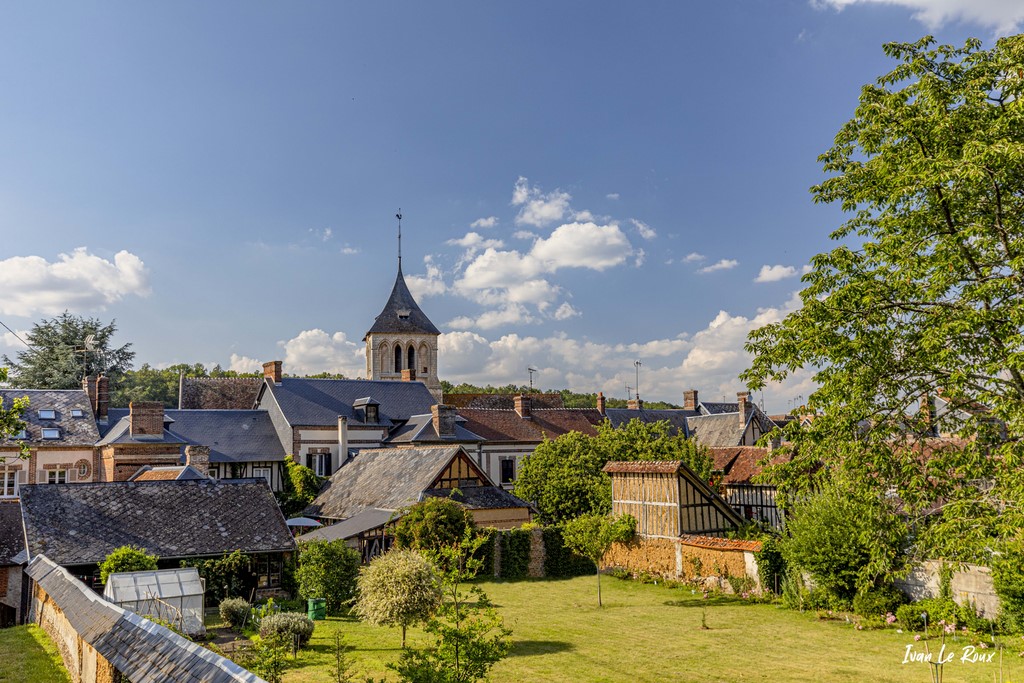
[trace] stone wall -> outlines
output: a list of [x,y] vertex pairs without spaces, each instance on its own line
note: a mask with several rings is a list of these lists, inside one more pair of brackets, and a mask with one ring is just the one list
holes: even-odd
[[751,541],[735,541],[711,537],[685,536],[678,539],[652,538],[639,537],[630,543],[616,543],[605,555],[602,562],[602,569],[623,569],[634,574],[644,573],[672,580],[697,580],[714,583],[724,590],[729,590],[728,577],[750,577],[760,588],[755,552],[760,549],[760,543]]
[[[953,598],[959,605],[972,604],[979,615],[988,618],[995,618],[999,611],[999,600],[994,588],[990,568],[978,565],[962,565],[952,576],[951,587]],[[906,595],[913,600],[938,597],[940,590],[940,571],[942,563],[938,561],[925,561],[913,569],[906,579],[896,581],[896,586]]]

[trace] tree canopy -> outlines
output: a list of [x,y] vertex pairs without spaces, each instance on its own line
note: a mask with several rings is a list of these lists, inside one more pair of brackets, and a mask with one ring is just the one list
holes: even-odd
[[[800,309],[779,322],[751,332],[747,346],[755,358],[743,378],[753,389],[809,369],[819,387],[808,399],[816,416],[809,430],[791,429],[797,455],[792,464],[769,469],[768,477],[789,490],[805,490],[839,474],[854,486],[874,491],[877,500],[896,494],[905,514],[922,521],[918,549],[967,560],[989,552],[993,540],[1018,533],[1024,489],[1020,438],[1024,430],[1024,110],[1024,36],[1012,36],[985,51],[976,39],[961,47],[937,46],[932,38],[885,45],[885,53],[898,62],[894,69],[863,89],[853,118],[840,129],[831,148],[819,157],[828,178],[811,190],[816,202],[840,205],[848,217],[831,235],[836,248],[813,259]],[[966,439],[958,446],[935,448],[924,439],[937,433],[958,434]],[[922,398],[939,395],[949,403],[949,411],[916,410]],[[994,482],[995,490],[977,486],[977,481]]]
[[[25,427],[25,423],[20,419],[29,402],[26,398],[14,398],[8,406],[0,400],[0,440],[10,435],[16,434]],[[7,381],[7,369],[0,367],[0,386]],[[21,457],[27,457],[29,453],[27,445],[21,442]]]
[[158,557],[148,553],[143,549],[126,545],[115,549],[99,564],[100,574],[100,581],[105,584],[110,574],[123,572],[146,571],[158,570]]
[[[116,320],[104,325],[98,319],[81,317],[65,311],[62,315],[36,323],[26,335],[27,349],[19,352],[15,361],[4,355],[3,361],[9,368],[11,385],[20,388],[55,389],[81,389],[83,376],[105,374],[109,379],[112,387],[117,385],[125,372],[131,368],[135,354],[130,343],[117,347],[113,346],[113,338],[116,332]],[[91,343],[87,347],[87,341],[91,336]]]
[[406,635],[407,627],[424,621],[434,614],[441,601],[441,586],[435,567],[418,551],[395,548],[373,559],[370,564],[362,569],[357,580],[357,597],[353,611],[363,620],[375,625],[400,626],[402,630],[402,647],[406,647]]
[[563,535],[565,545],[573,552],[594,562],[596,569],[598,592],[598,605],[602,606],[600,583],[600,560],[615,542],[628,542],[634,538],[636,530],[636,519],[627,514],[616,517],[594,514],[587,514],[568,521],[564,526]]
[[616,430],[607,422],[598,426],[596,437],[573,432],[543,442],[524,460],[514,486],[514,493],[521,498],[536,503],[539,521],[551,524],[559,524],[584,514],[608,514],[611,509],[611,493],[610,478],[601,470],[608,461],[659,460],[682,460],[704,480],[710,479],[712,462],[706,448],[680,434],[671,435],[668,422],[645,423],[634,419]]

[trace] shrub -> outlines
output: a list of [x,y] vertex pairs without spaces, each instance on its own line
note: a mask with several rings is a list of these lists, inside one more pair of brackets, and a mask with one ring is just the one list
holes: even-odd
[[127,545],[114,549],[99,566],[100,570],[100,581],[105,584],[110,574],[124,572],[156,570],[159,557],[146,553],[143,549]]
[[777,594],[781,593],[786,572],[786,563],[780,548],[780,539],[775,533],[761,537],[762,549],[755,554],[758,567],[758,574],[763,589]]
[[202,560],[181,560],[181,567],[195,567],[206,583],[207,596],[213,600],[222,599],[232,596],[249,595],[256,584],[256,577],[252,569],[250,557],[242,554],[239,549],[229,554],[225,553],[221,558],[217,558]]
[[570,578],[594,573],[596,568],[594,563],[587,558],[575,554],[565,546],[561,527],[549,526],[544,529],[543,533],[545,549],[545,575],[549,578]]
[[1015,631],[1024,630],[1024,572],[1020,571],[1024,563],[1024,542],[1017,540],[1004,545],[1000,553],[992,562],[992,577],[995,590],[1000,600],[1000,617],[1006,628]]
[[321,598],[326,600],[327,610],[336,614],[354,597],[356,580],[361,560],[358,552],[351,548],[342,540],[332,541],[314,540],[300,543],[298,566],[296,577],[299,592],[304,599]]
[[867,617],[876,617],[883,616],[889,613],[895,613],[900,606],[907,602],[905,596],[892,584],[859,592],[852,601],[853,610],[856,614]]
[[287,457],[284,462],[283,490],[275,494],[283,513],[288,517],[299,513],[307,507],[317,495],[325,479],[317,476],[313,470],[294,461],[291,457]]
[[250,606],[248,602],[242,598],[235,597],[222,600],[219,607],[219,612],[222,619],[227,622],[230,628],[237,632],[241,631],[250,611]]
[[501,559],[500,574],[501,578],[522,578],[527,576],[529,567],[530,556],[531,534],[529,530],[515,529],[499,532],[498,537],[501,543]]
[[402,510],[400,518],[393,527],[396,547],[436,553],[443,547],[448,547],[459,544],[464,537],[466,529],[472,529],[474,525],[471,515],[463,506],[453,500],[444,498],[429,498]]
[[260,623],[259,633],[261,638],[273,640],[276,636],[282,638],[284,643],[292,643],[297,636],[300,648],[309,641],[313,633],[316,624],[306,616],[301,614],[286,612],[271,614],[262,619]]
[[374,559],[369,566],[363,569],[357,581],[358,595],[354,611],[360,618],[374,625],[400,626],[402,630],[402,648],[406,647],[406,627],[424,621],[433,615],[441,601],[440,580],[433,565],[417,551],[393,549],[387,553]]
[[923,611],[918,603],[903,604],[897,608],[895,615],[902,629],[906,631],[919,631],[923,629],[924,623],[921,615]]

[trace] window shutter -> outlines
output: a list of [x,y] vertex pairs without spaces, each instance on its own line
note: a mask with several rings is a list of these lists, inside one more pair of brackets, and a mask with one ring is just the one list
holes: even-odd
[[329,452],[322,455],[323,459],[324,469],[324,476],[330,477],[332,473],[332,456]]
[[313,456],[311,453],[307,453],[306,456],[306,467],[312,469],[314,468],[313,461]]

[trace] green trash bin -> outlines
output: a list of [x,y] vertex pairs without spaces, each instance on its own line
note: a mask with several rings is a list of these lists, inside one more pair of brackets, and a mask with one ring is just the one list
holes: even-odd
[[320,598],[315,598],[313,599],[308,599],[308,611],[307,615],[310,620],[324,620],[326,617],[326,599]]

